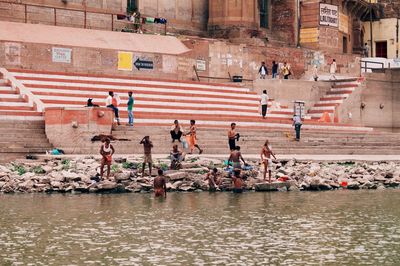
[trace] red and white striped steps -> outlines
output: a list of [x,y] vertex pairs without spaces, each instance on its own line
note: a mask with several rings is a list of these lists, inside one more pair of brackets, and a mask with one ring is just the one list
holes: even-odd
[[316,120],[320,119],[325,112],[332,114],[335,112],[336,108],[346,100],[353,91],[357,89],[360,83],[357,79],[351,79],[344,81],[339,81],[335,82],[331,88],[314,106],[309,109],[307,113],[312,119]]
[[1,79],[0,82],[0,120],[43,120],[43,116],[41,112],[36,112],[33,107],[20,96],[18,92],[14,91],[11,86],[9,86],[5,80]]
[[[122,122],[127,121],[126,103],[128,99],[127,92],[133,91],[135,99],[135,105],[134,110],[136,123],[147,122],[152,119],[156,119],[155,123],[164,123],[163,118],[167,119],[169,124],[171,119],[195,119],[202,123],[206,120],[217,122],[225,121],[224,125],[233,121],[264,122],[261,118],[259,112],[259,95],[246,88],[232,86],[195,83],[138,80],[125,78],[96,77],[63,75],[48,73],[33,73],[21,71],[13,71],[14,76],[23,83],[25,87],[40,98],[47,107],[70,107],[85,106],[87,98],[94,98],[94,103],[104,106],[104,101],[110,89],[120,96],[122,103],[120,107]],[[268,116],[270,120],[285,120],[289,123],[292,116],[292,110],[271,110]]]

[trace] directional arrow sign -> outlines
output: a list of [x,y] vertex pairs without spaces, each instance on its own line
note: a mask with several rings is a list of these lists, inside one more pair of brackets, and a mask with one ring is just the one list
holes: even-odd
[[138,58],[134,63],[135,66],[138,70],[143,69],[153,69],[153,61],[141,60]]

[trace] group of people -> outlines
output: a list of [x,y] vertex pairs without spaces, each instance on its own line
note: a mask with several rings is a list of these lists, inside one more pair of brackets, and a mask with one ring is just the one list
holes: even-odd
[[[114,93],[113,91],[109,91],[108,96],[105,101],[106,105],[107,108],[111,108],[113,111],[118,125],[121,125],[120,121],[119,108],[118,108],[121,103],[121,100],[118,94]],[[133,92],[129,90],[128,95],[127,107],[128,117],[128,121],[127,126],[133,126],[134,120],[133,109],[134,101]],[[92,103],[92,99],[89,99],[88,102],[87,106],[91,107],[92,106],[97,106]]]
[[[279,64],[275,61],[272,62],[271,70],[272,74],[271,73],[271,78],[274,79],[278,78],[278,74],[282,76],[284,80],[285,79],[289,79],[289,76],[293,74],[290,65],[286,63],[288,62],[284,62],[282,66],[279,69]],[[269,75],[268,68],[265,62],[262,62],[258,72],[260,75],[260,79],[267,79],[265,78]]]

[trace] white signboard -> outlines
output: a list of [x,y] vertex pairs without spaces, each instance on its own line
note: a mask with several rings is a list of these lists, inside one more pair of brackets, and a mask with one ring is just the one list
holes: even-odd
[[66,48],[61,48],[53,47],[52,50],[52,60],[53,62],[66,63],[71,63],[71,55],[72,49]]
[[206,61],[204,60],[196,60],[196,69],[199,71],[206,71]]
[[339,23],[339,17],[338,6],[334,5],[327,4],[323,3],[320,3],[320,20],[319,24],[322,25],[336,27],[338,27]]

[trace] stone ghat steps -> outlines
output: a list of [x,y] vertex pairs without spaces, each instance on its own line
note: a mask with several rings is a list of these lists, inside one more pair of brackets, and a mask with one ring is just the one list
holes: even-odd
[[44,121],[9,121],[0,121],[0,154],[1,160],[5,160],[5,158],[17,157],[18,158],[22,157],[29,153],[37,153],[42,154],[51,149],[52,147],[49,142],[45,134],[45,126]]
[[[147,122],[142,120],[150,119],[155,120],[174,117],[173,119],[189,119],[219,121],[231,122],[236,120],[241,121],[260,122],[259,102],[260,96],[249,89],[233,84],[231,85],[155,79],[142,79],[119,77],[59,73],[43,71],[32,71],[11,69],[10,72],[30,90],[42,100],[46,108],[51,107],[70,107],[85,106],[87,98],[93,98],[95,103],[103,107],[108,91],[113,91],[118,94],[121,99],[120,112],[123,122],[127,121],[126,103],[128,91],[133,91],[135,99],[134,112],[138,123]],[[282,123],[281,119],[291,120],[292,116],[292,109],[275,109],[271,107],[268,117],[272,119],[278,119],[274,123]]]
[[[392,155],[400,155],[400,148],[395,150],[389,149],[381,149],[371,148],[359,149],[358,147],[352,148],[344,148],[340,147],[332,148],[323,148],[319,147],[318,149],[308,148],[272,148],[276,154],[327,154],[331,155],[335,154],[348,155],[354,154],[369,155],[379,155],[383,154]],[[67,153],[80,154],[99,154],[99,146],[91,148],[86,147],[84,148],[66,148],[63,150]],[[116,145],[116,154],[128,154],[143,155],[143,148],[120,148]],[[204,150],[204,154],[214,155],[217,154],[225,154],[229,157],[229,150],[227,146],[224,148],[210,148],[201,146]],[[247,154],[260,154],[261,150],[261,144],[259,147],[255,147],[241,150],[244,156]],[[171,149],[167,147],[160,148],[154,149],[153,153],[162,154],[169,154]],[[194,150],[194,154],[198,154],[198,150]],[[186,149],[185,152],[189,152]]]
[[[316,137],[320,137],[324,139],[328,137],[347,137],[345,138],[353,137],[358,138],[375,136],[379,138],[386,138],[391,137],[396,138],[400,138],[400,134],[398,133],[385,132],[373,131],[369,132],[333,131],[328,132],[324,130],[306,129],[302,129],[302,136],[305,137],[309,136]],[[113,135],[133,135],[131,136],[140,135],[162,135],[169,136],[170,127],[160,126],[137,126],[133,127],[123,126],[119,126],[113,129]],[[239,132],[242,137],[255,136],[265,136],[269,137],[274,136],[282,136],[288,133],[293,134],[295,130],[291,127],[287,129],[277,128],[258,129],[246,127],[241,127],[239,123],[235,131]],[[213,137],[222,136],[226,138],[229,127],[221,128],[197,126],[197,136],[210,136],[210,132]],[[183,128],[187,131],[190,127],[185,124]]]

